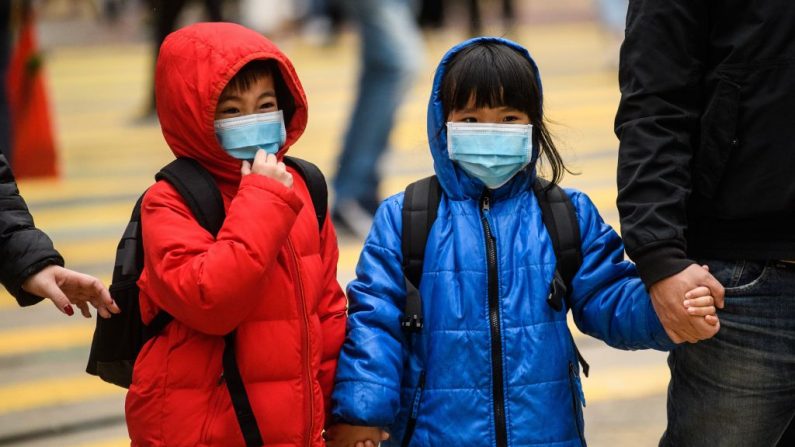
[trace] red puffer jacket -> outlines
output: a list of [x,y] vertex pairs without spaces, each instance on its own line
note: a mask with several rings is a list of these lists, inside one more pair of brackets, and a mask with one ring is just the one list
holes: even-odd
[[175,318],[158,337],[147,343],[138,358],[126,402],[127,423],[133,446],[236,446],[245,444],[222,375],[223,335],[237,329],[236,358],[259,427],[267,446],[324,446],[322,437],[337,360],[345,329],[346,300],[336,279],[337,245],[333,227],[328,218],[321,232],[305,182],[295,171],[292,190],[269,178],[253,174],[240,178],[240,162],[225,154],[215,137],[213,123],[215,105],[224,86],[243,65],[255,59],[275,59],[294,98],[297,108],[287,127],[287,141],[279,156],[302,134],[308,117],[304,92],[289,60],[268,40],[254,32],[234,24],[197,24],[171,34],[162,46],[156,69],[156,96],[161,127],[166,140],[175,155],[195,158],[214,175],[223,194],[227,217],[216,239],[200,227],[177,192],[163,181],[150,188],[141,207],[146,266],[139,281],[141,308],[147,322],[162,308]]

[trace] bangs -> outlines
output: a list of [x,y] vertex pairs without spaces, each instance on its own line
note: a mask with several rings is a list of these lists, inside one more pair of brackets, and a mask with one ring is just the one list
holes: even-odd
[[247,64],[236,73],[226,86],[225,91],[234,92],[240,92],[248,90],[259,78],[268,77],[274,78],[277,71],[275,61],[271,60],[256,60]]
[[476,108],[486,107],[494,108],[507,106],[524,112],[531,116],[536,116],[540,108],[540,104],[536,77],[530,62],[518,52],[503,44],[481,42],[465,48],[453,58],[443,79],[441,89],[441,96],[445,118],[453,111],[465,109],[472,98]]

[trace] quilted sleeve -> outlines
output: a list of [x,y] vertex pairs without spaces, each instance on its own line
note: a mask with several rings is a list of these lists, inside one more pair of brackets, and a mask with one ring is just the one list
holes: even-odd
[[403,335],[400,325],[406,294],[401,265],[401,194],[386,200],[376,214],[372,229],[365,242],[356,270],[356,278],[348,285],[349,315],[346,337],[339,360],[334,392],[332,414],[335,421],[359,425],[384,427],[393,422],[398,412],[400,401],[399,392],[403,368]]
[[674,346],[664,330],[654,310],[649,296],[634,265],[624,258],[624,249],[621,239],[611,227],[603,221],[595,206],[586,195],[576,192],[570,195],[577,211],[581,234],[582,265],[573,279],[572,310],[575,323],[581,331],[604,341],[611,346],[622,349],[652,349],[667,350]]

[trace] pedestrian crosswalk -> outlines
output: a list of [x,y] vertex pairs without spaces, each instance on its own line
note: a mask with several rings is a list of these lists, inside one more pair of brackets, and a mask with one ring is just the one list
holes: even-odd
[[[98,276],[108,285],[116,246],[137,197],[152,183],[153,174],[172,158],[156,124],[137,121],[134,113],[147,101],[151,50],[142,44],[104,46],[100,43],[92,46],[53,48],[48,53],[47,70],[63,170],[61,180],[20,181],[20,188],[29,205],[37,225],[49,234],[70,267]],[[83,373],[94,322],[76,316],[67,318],[46,302],[29,309],[19,309],[6,291],[0,292],[0,445],[45,445],[99,447],[129,445],[122,421],[124,391]],[[531,49],[541,68],[545,94],[545,107],[565,159],[580,176],[568,176],[563,184],[586,190],[610,223],[617,227],[615,200],[616,139],[612,134],[612,122],[618,100],[617,75],[602,61],[605,49],[596,26],[590,23],[536,26],[519,30],[518,39]],[[291,153],[317,163],[330,179],[355,86],[357,61],[354,35],[344,35],[338,47],[316,48],[294,38],[279,43],[293,61],[309,98],[309,127]],[[398,116],[392,150],[383,164],[385,177],[381,193],[385,196],[401,191],[408,183],[433,172],[425,132],[425,110],[433,68],[440,55],[461,36],[442,32],[426,39],[426,67]],[[663,396],[668,372],[660,353],[641,353],[628,358],[596,341],[577,337],[593,368],[593,376],[584,383],[589,404]],[[352,278],[361,242],[342,237],[340,248],[339,279],[343,284]],[[589,435],[600,427],[589,427]]]

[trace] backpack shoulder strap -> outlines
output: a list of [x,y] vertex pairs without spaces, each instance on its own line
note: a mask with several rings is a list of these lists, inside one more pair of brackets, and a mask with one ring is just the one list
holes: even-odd
[[195,160],[188,158],[180,157],[163,167],[155,176],[156,180],[165,180],[175,188],[186,202],[200,225],[214,236],[219,232],[225,218],[224,206],[220,191],[212,175]]
[[553,288],[557,286],[562,286],[564,290],[552,290],[548,299],[551,306],[557,310],[562,309],[562,298],[569,299],[572,289],[571,283],[582,262],[580,231],[575,209],[569,197],[562,188],[538,177],[533,188],[541,209],[543,222],[551,238],[557,261],[556,272],[563,284],[553,284]]
[[[212,175],[195,160],[187,158],[177,158],[159,171],[155,180],[166,180],[178,191],[190,208],[200,225],[215,237],[222,226],[225,217],[224,206],[220,191]],[[260,446],[264,445],[236,360],[234,345],[235,347],[236,330],[225,336],[225,347],[223,355],[223,374],[243,437],[247,446]],[[174,318],[161,310],[150,325],[154,333],[159,332]]]
[[298,171],[306,183],[313,203],[318,222],[318,227],[322,230],[326,217],[328,205],[328,192],[325,177],[317,166],[310,162],[299,158],[288,156],[284,156],[283,160],[285,164],[292,167]]
[[401,246],[403,261],[402,266],[404,274],[407,292],[407,301],[402,326],[409,331],[416,331],[422,328],[422,302],[418,291],[424,263],[424,258],[428,235],[431,227],[436,219],[438,207],[441,197],[441,189],[436,176],[430,176],[410,184],[406,187],[402,209],[402,239]]
[[[188,158],[180,157],[166,165],[156,174],[155,179],[159,181],[164,180],[173,186],[185,201],[199,224],[214,236],[215,236],[222,226],[225,215],[221,194],[212,175],[195,160]],[[170,314],[161,310],[145,328],[147,338],[159,334],[173,318]],[[140,212],[141,198],[135,207],[133,217],[137,216],[140,223]],[[139,242],[143,241],[139,232]],[[138,228],[140,233],[140,224]]]
[[415,287],[419,288],[420,278],[423,270],[424,258],[428,234],[436,218],[441,195],[438,179],[434,175],[412,183],[406,187],[402,209],[402,238],[403,270],[406,277]]
[[[582,264],[581,237],[575,208],[569,197],[562,188],[538,177],[532,186],[542,212],[542,219],[552,241],[553,247],[557,260],[556,270],[547,300],[548,304],[557,311],[562,310],[563,298],[571,309],[572,280]],[[589,366],[572,339],[572,344],[586,378],[589,374]]]
[[582,254],[580,250],[580,225],[577,219],[577,214],[569,196],[560,186],[551,183],[539,177],[533,185],[533,189],[541,209],[541,215],[550,237],[557,259],[557,272],[559,273],[565,287],[563,294],[567,299],[571,293],[571,282],[582,264]]

